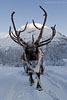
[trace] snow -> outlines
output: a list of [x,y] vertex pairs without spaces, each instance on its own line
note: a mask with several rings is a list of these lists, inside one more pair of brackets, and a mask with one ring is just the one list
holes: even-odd
[[[29,24],[27,26],[28,29],[35,28],[33,24],[33,23]],[[43,25],[39,23],[35,23],[37,27],[41,28],[42,26]],[[22,25],[24,26],[20,26],[22,27],[18,29],[22,29],[20,30],[24,29],[25,25]],[[49,27],[45,26],[43,27],[47,28]]]
[[36,88],[36,79],[34,75],[35,83],[33,86],[30,86],[28,79],[29,79],[29,76],[25,74],[24,69],[23,71],[23,67],[18,68],[16,67],[11,67],[5,66],[7,67],[0,67],[0,100],[66,100],[67,98],[67,67],[61,66],[63,67],[59,66],[45,66],[45,70],[44,75],[41,76],[41,83],[43,90],[44,91],[37,91]]

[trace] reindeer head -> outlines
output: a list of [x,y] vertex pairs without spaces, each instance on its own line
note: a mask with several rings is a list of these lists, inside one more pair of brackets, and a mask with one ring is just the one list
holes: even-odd
[[26,24],[23,30],[18,30],[20,31],[16,30],[16,29],[13,18],[13,16],[15,13],[14,11],[11,15],[11,18],[13,26],[15,32],[14,34],[11,30],[11,25],[9,29],[9,34],[12,40],[13,40],[24,48],[26,55],[30,55],[30,59],[29,57],[30,60],[31,58],[34,59],[36,59],[34,58],[38,55],[39,49],[39,47],[46,45],[51,42],[51,41],[55,35],[56,32],[55,27],[57,25],[54,25],[54,27],[51,27],[52,31],[52,37],[46,40],[40,42],[40,40],[41,40],[44,28],[47,18],[47,13],[42,7],[41,5],[40,7],[43,11],[44,12],[44,16],[45,16],[43,24],[41,28],[38,28],[35,23],[33,19],[33,24],[35,27],[36,28],[41,31],[40,32],[40,33],[37,39],[36,40],[35,42],[34,39],[33,34],[32,36],[32,40],[31,44],[30,44],[26,42],[20,37],[20,33],[25,31],[27,27],[28,21]]

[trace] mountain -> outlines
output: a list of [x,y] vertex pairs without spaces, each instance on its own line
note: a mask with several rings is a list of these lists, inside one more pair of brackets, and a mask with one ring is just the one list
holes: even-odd
[[[63,65],[61,66],[65,65],[66,65],[67,53],[67,37],[66,37],[60,33],[58,32],[57,32],[54,38],[51,43],[46,46],[43,46],[42,48],[45,53],[44,59],[45,63],[45,65],[60,65],[58,66]],[[0,38],[0,64],[14,66],[18,67],[16,66],[22,66],[22,62],[20,58],[23,51],[23,48],[17,44],[13,41],[11,39],[9,35],[9,34],[6,35]],[[32,34],[34,34],[34,40],[35,38],[35,41],[38,36],[40,32],[40,30],[38,30],[32,25],[34,24],[28,24],[27,28],[22,34],[21,32],[21,37],[25,40],[23,41],[29,42],[27,41],[32,40]],[[51,38],[51,32],[52,32],[50,28],[46,26],[45,27],[43,33],[43,35],[41,41],[49,38],[50,36]],[[40,27],[43,25],[36,23],[37,26]],[[22,26],[22,27],[18,29],[19,31],[19,29],[23,30],[24,26]]]

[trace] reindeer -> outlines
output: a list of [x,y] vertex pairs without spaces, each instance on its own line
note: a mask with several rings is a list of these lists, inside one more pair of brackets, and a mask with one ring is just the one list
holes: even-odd
[[23,30],[18,30],[16,29],[14,21],[13,16],[15,13],[16,12],[12,12],[11,17],[12,25],[13,23],[14,32],[11,31],[11,25],[9,29],[9,34],[12,40],[14,41],[23,47],[24,51],[23,55],[21,57],[24,63],[25,69],[27,69],[27,71],[29,74],[29,79],[31,86],[34,82],[34,78],[33,80],[32,74],[35,73],[37,76],[37,84],[36,89],[41,90],[42,90],[42,88],[40,82],[41,69],[41,67],[43,72],[43,61],[42,50],[39,48],[50,43],[54,37],[56,33],[56,28],[55,30],[56,25],[53,26],[55,27],[51,27],[52,31],[52,37],[49,38],[43,41],[39,41],[41,40],[44,28],[47,18],[47,13],[41,5],[40,7],[43,11],[44,12],[44,16],[45,16],[43,24],[41,28],[37,27],[33,19],[33,21],[32,21],[35,28],[36,28],[41,31],[40,32],[40,33],[37,39],[36,40],[35,42],[34,39],[33,34],[32,37],[32,42],[30,44],[24,41],[20,36],[20,34],[26,30],[28,22],[26,24]]

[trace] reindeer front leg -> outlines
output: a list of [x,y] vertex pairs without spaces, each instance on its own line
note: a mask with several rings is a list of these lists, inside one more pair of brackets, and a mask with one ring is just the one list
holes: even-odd
[[37,84],[36,89],[40,91],[42,90],[40,79],[40,73],[36,73],[37,77]]
[[36,72],[37,78],[37,84],[36,89],[40,91],[42,90],[40,79],[41,71],[41,67],[40,69],[42,58],[42,53],[40,49],[39,52],[39,58],[38,63],[37,67],[38,65],[37,69],[38,67],[38,72]]
[[31,87],[34,83],[34,80],[32,76],[32,72],[29,73],[29,79],[30,85]]

